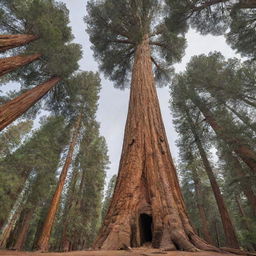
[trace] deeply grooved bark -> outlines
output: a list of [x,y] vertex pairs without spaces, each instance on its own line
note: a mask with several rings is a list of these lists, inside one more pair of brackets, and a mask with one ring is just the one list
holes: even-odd
[[53,78],[52,78],[46,82],[37,86],[30,90],[29,90],[12,100],[11,100],[5,104],[0,106],[0,131],[4,129],[9,124],[14,121],[24,113],[40,99],[51,89],[62,79],[55,77]]
[[3,52],[10,49],[24,45],[39,38],[39,37],[35,35],[25,34],[19,34],[15,35],[0,35],[0,52]]
[[10,72],[13,71],[18,68],[26,65],[38,59],[43,55],[40,54],[35,54],[31,55],[17,56],[5,58],[0,58],[0,76],[1,76]]
[[[192,251],[197,251],[198,249],[211,250],[218,250],[198,237],[190,224],[185,208],[184,202],[179,185],[176,171],[172,160],[162,119],[153,76],[148,36],[145,36],[142,42],[137,46],[134,63],[132,77],[129,107],[125,131],[124,140],[117,181],[115,189],[110,205],[109,209],[99,235],[94,245],[95,248],[110,249],[119,249],[127,246],[142,245],[140,226],[140,214],[146,214],[152,217],[152,245],[155,247],[164,247],[170,249],[177,249]],[[131,138],[133,138],[133,142],[131,146]]]

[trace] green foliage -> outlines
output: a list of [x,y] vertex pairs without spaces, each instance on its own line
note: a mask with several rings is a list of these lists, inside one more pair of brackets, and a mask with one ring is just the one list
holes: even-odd
[[104,73],[108,77],[115,82],[115,86],[122,89],[126,87],[130,80],[132,65],[137,46],[148,36],[151,49],[152,57],[154,60],[156,74],[156,78],[159,78],[163,82],[161,74],[168,74],[168,72],[163,72],[170,69],[171,65],[175,62],[180,61],[184,53],[185,39],[183,35],[185,31],[183,25],[178,28],[171,25],[170,19],[171,11],[166,11],[169,7],[161,1],[155,0],[149,0],[139,1],[135,0],[129,1],[128,0],[122,1],[106,0],[104,1],[89,1],[87,5],[88,14],[85,19],[88,27],[87,30],[90,36],[90,40],[93,44],[92,48],[94,52],[94,55],[100,64],[100,68]]
[[[210,33],[214,35],[226,35],[227,41],[233,49],[245,56],[249,57],[255,60],[255,46],[254,48],[256,34],[255,29],[255,19],[256,5],[251,1],[234,1],[226,0],[220,1],[208,0],[206,1],[202,0],[190,1],[182,0],[175,8],[175,16],[183,17],[176,20],[178,23],[181,18],[183,23],[185,19],[192,28],[196,29],[203,35]],[[170,0],[169,2],[174,2]]]
[[106,216],[110,203],[112,196],[114,192],[115,185],[116,183],[117,175],[113,175],[110,180],[108,184],[107,190],[106,193],[103,204],[102,209],[102,214],[101,212],[102,217],[102,221],[103,221],[105,216]]
[[85,131],[83,136],[78,154],[76,159],[71,182],[69,186],[68,196],[65,203],[66,203],[64,210],[63,222],[60,222],[60,225],[65,225],[65,233],[69,242],[73,244],[77,244],[82,243],[84,246],[79,249],[87,248],[91,245],[97,233],[100,223],[105,175],[105,171],[109,162],[107,154],[107,150],[106,143],[103,137],[100,136],[98,131],[99,127],[97,123],[93,121],[85,127]]
[[33,121],[24,121],[19,123],[16,125],[9,126],[8,129],[2,132],[0,136],[0,159],[1,159],[11,154],[11,152],[17,148],[20,145],[23,138],[32,128]]
[[230,25],[230,30],[227,34],[227,41],[231,46],[232,48],[237,50],[237,52],[241,53],[242,56],[245,56],[250,58],[255,61],[256,52],[255,47],[256,34],[255,29],[256,24],[255,17],[256,13],[256,9],[244,9],[234,8],[231,14],[232,20],[231,27]]
[[[58,163],[63,144],[66,140],[68,136],[63,136],[64,128],[63,118],[52,118],[45,120],[41,129],[35,132],[31,138],[27,139],[21,147],[5,158],[1,160],[0,175],[1,175],[0,184],[1,189],[0,192],[0,200],[5,203],[1,205],[1,211],[0,220],[4,220],[8,214],[14,201],[21,190],[25,181],[32,171],[36,177],[34,185],[38,192],[33,191],[33,196],[39,200],[40,200],[40,196],[43,191],[49,191],[49,186],[52,182],[48,176],[49,180],[45,179],[49,173],[53,179],[56,167]],[[45,188],[39,186],[40,179],[45,184]]]
[[[176,75],[172,84],[172,97],[171,101],[175,119],[174,123],[179,134],[178,146],[180,149],[180,153],[182,176],[182,185],[185,195],[185,200],[190,209],[189,212],[191,219],[195,221],[196,227],[201,227],[196,218],[197,214],[195,208],[195,193],[192,185],[193,177],[191,174],[192,167],[191,162],[196,164],[196,169],[200,170],[200,163],[195,161],[198,151],[195,145],[199,138],[208,156],[216,156],[211,158],[214,162],[218,161],[214,168],[216,177],[224,198],[232,217],[235,221],[235,225],[238,232],[241,244],[245,249],[252,249],[255,245],[251,239],[254,235],[254,231],[248,228],[248,223],[252,222],[253,213],[251,210],[252,203],[249,198],[247,191],[252,195],[255,193],[255,186],[253,182],[253,175],[245,164],[240,161],[234,150],[239,142],[251,150],[255,149],[255,101],[254,97],[255,93],[255,65],[251,65],[247,62],[242,63],[237,59],[233,59],[225,60],[221,54],[216,52],[208,55],[193,56],[188,64],[185,72]],[[216,218],[217,212],[212,216],[209,212],[209,204],[212,208],[212,203],[204,201],[203,205],[207,212],[207,217],[210,224],[210,233],[218,235],[218,241],[223,240],[223,231],[220,235],[219,224],[220,218]],[[208,122],[210,118],[214,118],[220,128],[222,136],[214,132]],[[197,132],[198,137],[197,139],[191,131],[191,123],[193,123]],[[241,201],[242,213],[236,202],[237,196],[241,197]],[[200,111],[207,109],[207,115]],[[200,178],[202,181],[202,176],[200,173]],[[244,239],[248,239],[247,244]],[[187,113],[189,112],[190,120]]]
[[[15,80],[19,79],[21,74],[23,74],[22,79],[26,81],[29,86],[32,81],[36,82],[40,81],[39,77],[44,77],[55,76],[66,77],[78,69],[78,61],[81,57],[81,47],[78,45],[70,42],[73,38],[69,25],[69,12],[64,4],[51,0],[12,0],[8,1],[4,0],[0,3],[1,10],[0,29],[1,33],[20,34],[33,34],[39,36],[39,39],[22,48],[22,50],[18,52],[27,54],[40,53],[43,55],[40,60],[31,65],[22,69],[22,71],[14,73],[11,78]],[[27,73],[31,74],[27,77]]]

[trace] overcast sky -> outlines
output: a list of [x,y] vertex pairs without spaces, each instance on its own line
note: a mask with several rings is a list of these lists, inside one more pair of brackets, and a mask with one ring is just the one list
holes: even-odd
[[[99,108],[97,114],[97,119],[100,123],[101,134],[105,137],[107,142],[111,164],[107,175],[108,180],[113,174],[117,173],[118,169],[124,130],[128,106],[129,90],[127,89],[123,91],[114,88],[112,82],[104,78],[101,73],[102,83],[102,89],[100,95]],[[86,0],[63,0],[70,12],[70,19],[73,32],[75,39],[74,41],[82,45],[84,54],[82,59],[80,62],[80,69],[84,71],[98,71],[98,66],[93,57],[93,53],[90,48],[91,44],[90,44],[88,35],[85,31],[86,26],[82,18],[86,15]],[[186,50],[186,54],[180,63],[175,65],[175,70],[178,72],[184,70],[187,63],[193,55],[203,54],[201,53],[207,54],[212,51],[219,51],[227,58],[234,57],[235,55],[234,51],[226,44],[224,37],[220,36],[216,37],[210,36],[202,36],[191,30],[186,35],[188,46]],[[177,138],[177,135],[172,124],[172,117],[169,108],[169,88],[158,88],[158,95],[164,122],[168,138],[171,151],[174,158],[178,159],[178,150],[174,143]]]

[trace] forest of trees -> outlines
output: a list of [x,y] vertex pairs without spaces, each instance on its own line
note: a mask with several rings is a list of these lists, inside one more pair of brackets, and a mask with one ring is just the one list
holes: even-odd
[[[89,249],[123,249],[142,246],[149,243],[155,248],[196,252],[200,250],[241,252],[241,250],[256,251],[256,34],[256,2],[252,0],[121,0],[89,0],[85,11],[84,26],[89,36],[95,58],[98,62],[100,71],[111,80],[117,89],[130,88],[130,97],[118,175],[114,175],[106,182],[110,162],[106,140],[100,133],[100,125],[96,117],[102,85],[99,72],[80,70],[79,62],[83,55],[82,46],[73,42],[74,37],[70,24],[69,11],[63,2],[55,0],[0,0],[0,86],[7,89],[0,92],[0,249],[51,251],[68,251]],[[242,58],[226,58],[218,51],[191,57],[183,72],[175,73],[174,64],[181,61],[186,49],[186,34],[191,28],[203,35],[209,34],[225,36],[227,42]],[[180,156],[173,161],[166,134],[161,112],[156,87],[170,86],[170,110],[178,137],[176,143]],[[16,91],[8,90],[12,85]]]

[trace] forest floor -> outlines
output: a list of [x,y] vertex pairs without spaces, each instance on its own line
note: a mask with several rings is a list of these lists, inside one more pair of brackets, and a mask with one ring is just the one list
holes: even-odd
[[30,252],[12,251],[4,250],[0,251],[0,256],[159,256],[163,255],[170,256],[222,256],[220,255],[232,256],[236,254],[231,254],[229,253],[225,254],[213,252],[204,252],[206,251],[198,252],[193,252],[195,253],[180,251],[164,252],[156,249],[152,249],[140,248],[138,249],[134,249],[131,251],[120,250],[118,251],[105,251],[101,250],[95,251],[75,251],[63,253],[55,253],[51,252],[51,253]]

